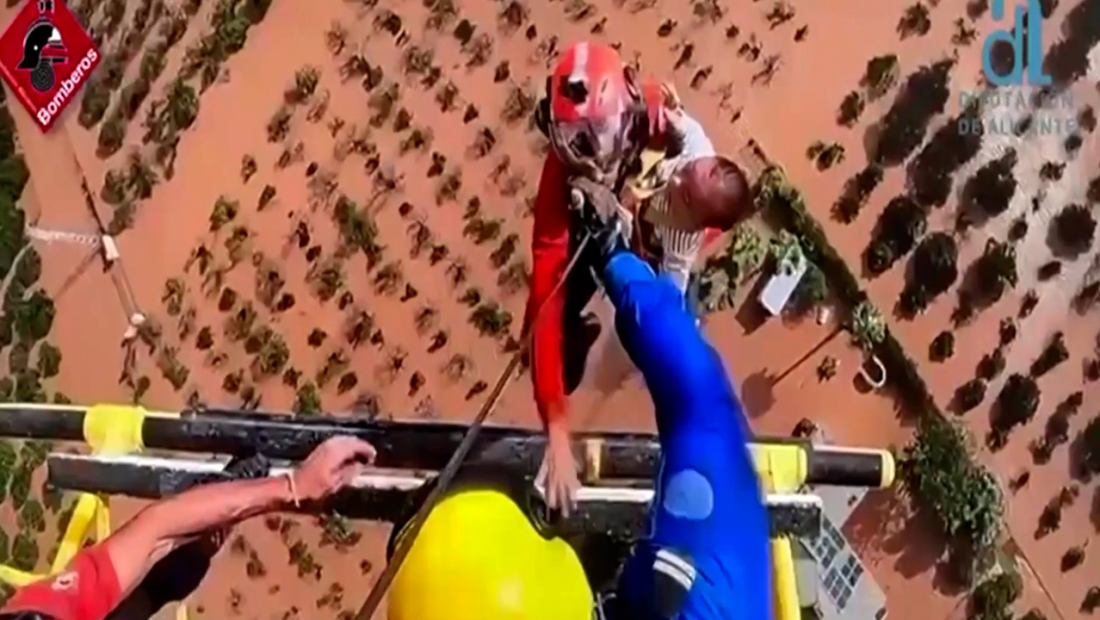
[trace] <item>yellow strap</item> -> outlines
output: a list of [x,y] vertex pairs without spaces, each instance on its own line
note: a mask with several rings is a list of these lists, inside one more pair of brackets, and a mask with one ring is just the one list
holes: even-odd
[[644,149],[639,156],[641,165],[639,171],[634,175],[628,178],[626,182],[638,199],[644,199],[654,194],[663,187],[663,181],[656,179],[657,164],[664,160],[665,156],[662,152],[651,149]]
[[[64,570],[82,547],[84,542],[87,538],[93,522],[98,526],[106,512],[106,508],[102,501],[95,495],[90,493],[81,493],[73,511],[72,516],[61,540],[57,553],[50,569],[52,575]],[[106,536],[97,528],[97,540],[103,540]]]
[[110,512],[107,504],[97,496],[96,498],[99,502],[99,508],[96,513],[96,541],[104,541],[111,535],[111,527]]
[[[59,544],[58,551],[47,573],[40,574],[23,571],[7,565],[0,565],[0,580],[15,587],[21,587],[58,573],[66,568],[83,546],[94,524],[96,541],[105,540],[110,534],[110,511],[97,494],[81,493],[75,506],[68,525]],[[83,429],[85,440],[94,454],[129,454],[143,449],[142,428],[147,412],[139,406],[101,405],[89,407],[85,413]],[[177,611],[177,620],[187,620],[187,610],[182,605]],[[175,414],[154,413],[150,415],[167,416],[179,416]]]
[[[59,544],[57,553],[49,569],[44,573],[34,573],[20,570],[8,565],[0,565],[0,580],[14,587],[21,587],[59,573],[66,568],[82,547],[93,521],[109,527],[109,523],[104,518],[107,512],[106,506],[95,494],[82,493],[73,509],[72,516]],[[97,540],[103,540],[108,535],[99,529]]]
[[176,614],[176,620],[188,620],[189,616],[188,609],[185,603],[181,602],[177,607]]
[[20,570],[7,565],[0,565],[0,580],[16,588],[23,587],[40,580],[46,576]]
[[113,455],[134,453],[143,449],[142,428],[146,413],[144,409],[138,406],[112,405],[101,404],[90,407],[85,414],[83,427],[85,440],[94,453]]
[[775,537],[770,541],[773,570],[773,582],[776,620],[799,620],[801,616],[801,609],[798,596],[791,541],[785,537]]

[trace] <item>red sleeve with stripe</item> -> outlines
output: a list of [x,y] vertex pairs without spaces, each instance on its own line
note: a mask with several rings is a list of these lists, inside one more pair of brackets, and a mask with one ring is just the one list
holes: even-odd
[[567,203],[564,165],[551,151],[547,156],[541,176],[534,207],[534,227],[532,245],[533,270],[525,321],[532,331],[532,375],[535,399],[539,414],[545,426],[565,422],[566,406],[563,372],[563,346],[562,319],[564,304],[564,291],[560,288],[551,298],[551,294],[563,275],[569,259],[570,235],[570,215]]

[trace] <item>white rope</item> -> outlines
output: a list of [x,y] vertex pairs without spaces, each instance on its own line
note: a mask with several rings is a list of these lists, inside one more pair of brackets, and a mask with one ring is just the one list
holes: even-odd
[[29,238],[47,243],[60,242],[89,246],[96,246],[101,243],[101,239],[99,235],[44,229],[31,226],[26,227],[26,234]]

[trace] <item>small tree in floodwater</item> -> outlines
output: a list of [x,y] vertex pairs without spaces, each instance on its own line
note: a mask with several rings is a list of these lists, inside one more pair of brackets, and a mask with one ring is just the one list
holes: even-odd
[[882,168],[871,163],[858,173],[846,181],[844,188],[841,195],[833,206],[833,216],[842,223],[850,223],[854,221],[872,193],[882,181],[884,175]]
[[464,46],[462,51],[467,54],[466,68],[473,69],[485,66],[492,57],[494,42],[491,36],[484,32],[475,36],[474,38],[468,45]]
[[246,184],[255,175],[258,170],[258,165],[254,157],[248,153],[242,156],[240,175],[242,182]]
[[992,426],[989,442],[992,448],[1002,447],[1007,440],[1008,435],[1014,427],[1024,425],[1031,420],[1038,408],[1040,400],[1040,390],[1032,378],[1017,373],[1010,376],[997,397],[992,418]]
[[514,126],[531,118],[537,103],[537,95],[527,86],[513,85],[509,90],[501,115],[501,120],[508,126]]
[[341,376],[337,384],[337,393],[342,395],[354,389],[358,384],[358,375],[353,371],[348,371]]
[[1031,377],[1038,378],[1049,372],[1069,358],[1069,352],[1066,346],[1064,336],[1062,332],[1056,332],[1043,350],[1039,357],[1032,363],[1029,373]]
[[488,389],[488,384],[482,380],[477,380],[467,392],[464,399],[468,401],[477,397]]
[[924,36],[930,31],[931,27],[930,12],[929,8],[920,2],[907,7],[904,12],[897,25],[896,30],[902,40],[914,36]]
[[211,232],[218,232],[226,225],[234,220],[239,212],[239,202],[228,198],[224,196],[219,196],[215,203],[209,219]]
[[918,246],[914,253],[912,261],[912,276],[907,279],[906,285],[901,294],[900,307],[904,314],[911,316],[923,311],[934,299],[948,290],[958,278],[958,250],[954,237],[946,233],[938,232],[927,236]]
[[452,260],[446,269],[446,273],[449,282],[452,288],[456,288],[467,281],[469,270],[468,262],[463,257],[459,256]]
[[497,219],[484,219],[480,217],[476,217],[467,222],[463,229],[463,235],[472,240],[477,245],[492,241],[498,238],[502,230],[502,226],[503,220]]
[[411,223],[407,228],[407,232],[410,242],[409,257],[414,260],[420,257],[424,250],[431,245],[433,238],[432,230],[428,226],[423,220],[418,219]]
[[313,328],[307,338],[307,343],[312,349],[320,348],[324,343],[328,335],[323,329],[317,328]]
[[954,334],[950,331],[945,330],[938,335],[931,343],[929,356],[932,361],[936,362],[940,362],[948,360],[954,355],[955,349],[955,341]]
[[454,170],[444,175],[436,189],[435,196],[435,201],[438,207],[447,202],[451,202],[455,201],[462,186],[461,170]]
[[277,376],[281,373],[289,360],[290,355],[289,350],[283,338],[278,334],[273,333],[263,339],[262,345],[251,365],[253,380],[257,382],[266,377]]
[[983,253],[971,266],[972,275],[968,274],[968,282],[966,288],[960,292],[960,303],[964,296],[976,307],[981,308],[987,307],[1000,300],[1007,288],[1015,288],[1018,281],[1015,247],[1010,244],[989,239]]
[[301,104],[310,98],[316,90],[320,79],[320,70],[316,67],[308,65],[302,67],[295,72],[293,84],[284,92],[284,98],[287,103],[291,105]]
[[350,34],[346,26],[342,23],[334,20],[325,33],[326,45],[330,53],[335,57],[340,56],[346,47]]
[[504,309],[494,302],[484,302],[471,313],[469,321],[478,331],[480,335],[496,338],[508,330],[513,320],[511,313]]
[[964,207],[960,212],[960,225],[964,228],[973,223],[998,216],[1007,210],[1018,184],[1013,173],[1018,160],[1016,150],[1009,148],[1001,157],[990,162],[977,171],[966,184],[963,195]]
[[196,349],[203,351],[208,350],[213,347],[214,342],[212,330],[209,326],[205,326],[200,328],[197,334],[195,343]]
[[294,412],[299,415],[315,415],[321,412],[322,406],[321,400],[316,386],[311,382],[308,381],[298,387],[295,401],[293,407]]
[[429,254],[429,265],[434,266],[446,259],[450,253],[449,247],[446,245],[441,243],[439,244],[433,244],[433,245]]
[[868,61],[864,75],[861,79],[860,85],[867,90],[869,100],[874,101],[883,96],[896,85],[900,77],[900,64],[896,55],[889,54],[875,57]]
[[509,262],[517,249],[520,240],[518,235],[514,233],[510,233],[503,239],[495,250],[490,254],[490,262],[494,268],[499,269]]
[[257,319],[258,315],[253,306],[251,301],[246,301],[238,311],[226,321],[224,332],[227,338],[232,342],[238,342],[248,338]]
[[418,336],[424,336],[437,326],[440,314],[438,309],[430,304],[426,304],[418,309],[414,317],[414,323]]
[[410,283],[406,283],[405,286],[404,292],[399,299],[402,303],[409,301],[416,298],[419,294],[419,290]]
[[376,380],[385,385],[392,384],[396,379],[399,373],[404,369],[408,354],[402,347],[394,347],[386,352],[386,358],[375,370],[375,374]]
[[944,111],[950,95],[949,84],[951,71],[956,61],[948,59],[923,67],[909,77],[891,107],[880,121],[878,135],[871,158],[873,162],[882,166],[897,166],[904,162],[923,141],[929,124],[933,118]]
[[880,275],[890,268],[898,260],[910,252],[927,229],[927,211],[907,195],[900,195],[891,200],[881,214],[874,230],[872,238],[863,255],[865,265],[871,274]]
[[284,104],[280,106],[268,121],[266,128],[268,142],[273,143],[279,143],[286,139],[290,131],[290,124],[293,114],[293,109]]
[[422,373],[418,371],[414,371],[410,376],[408,388],[408,396],[411,398],[415,396],[426,383],[426,379]]
[[391,296],[397,293],[404,283],[404,278],[402,266],[400,261],[392,261],[382,266],[375,274],[372,282],[375,293],[379,295]]
[[958,413],[962,414],[970,411],[976,408],[983,402],[987,392],[987,383],[978,377],[967,382],[958,388],[954,395],[954,404]]
[[433,336],[430,344],[427,350],[430,353],[434,353],[440,350],[448,344],[448,332],[445,330],[438,330]]
[[166,311],[169,316],[178,316],[181,312],[186,290],[184,281],[178,277],[168,278],[165,284],[161,300],[166,305]]
[[471,357],[467,355],[455,352],[441,368],[441,374],[452,383],[456,383],[463,380],[467,376],[474,371],[474,363]]
[[313,293],[320,301],[326,302],[332,299],[345,284],[345,275],[342,264],[336,258],[330,258],[311,267],[306,277]]
[[[525,260],[519,259],[500,271],[497,278],[497,284],[504,296],[513,296],[529,286],[531,274]],[[812,305],[824,300],[824,283],[819,287],[812,283],[822,283],[823,279],[817,280],[812,277],[811,273],[820,273],[815,270],[806,272],[808,277],[802,282],[807,285],[795,293],[804,301]],[[801,297],[808,292],[805,297]]]
[[837,121],[839,125],[846,127],[852,127],[857,123],[863,112],[866,104],[863,93],[856,91],[851,91],[843,99],[839,107],[837,115]]
[[463,293],[459,300],[463,304],[472,308],[477,306],[480,302],[482,297],[480,291],[475,287],[468,287]]
[[350,317],[345,330],[345,338],[347,342],[353,350],[362,344],[368,341],[374,329],[374,317],[369,313],[365,311],[357,311]]
[[154,188],[159,182],[158,175],[148,161],[143,157],[138,149],[134,149],[127,155],[126,172],[126,186],[128,191],[135,199],[142,200],[150,198]]
[[323,388],[333,379],[338,377],[344,373],[350,365],[350,360],[342,348],[333,352],[326,358],[325,363],[317,373],[315,380],[318,388]]
[[1055,217],[1053,223],[1056,240],[1056,249],[1060,254],[1075,258],[1089,250],[1094,239],[1096,227],[1096,221],[1089,207],[1081,204],[1072,204],[1063,208]]
[[157,361],[157,365],[165,379],[170,383],[175,391],[181,390],[186,383],[189,376],[189,370],[178,358],[178,349],[171,347],[164,347],[158,356]]

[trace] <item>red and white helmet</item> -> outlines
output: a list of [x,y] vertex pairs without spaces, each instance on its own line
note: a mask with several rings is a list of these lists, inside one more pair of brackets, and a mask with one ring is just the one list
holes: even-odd
[[635,98],[627,78],[621,58],[612,47],[598,43],[580,42],[565,50],[548,83],[550,106],[549,138],[556,154],[570,167],[592,169],[603,174],[611,173],[625,154],[631,125],[628,113]]

